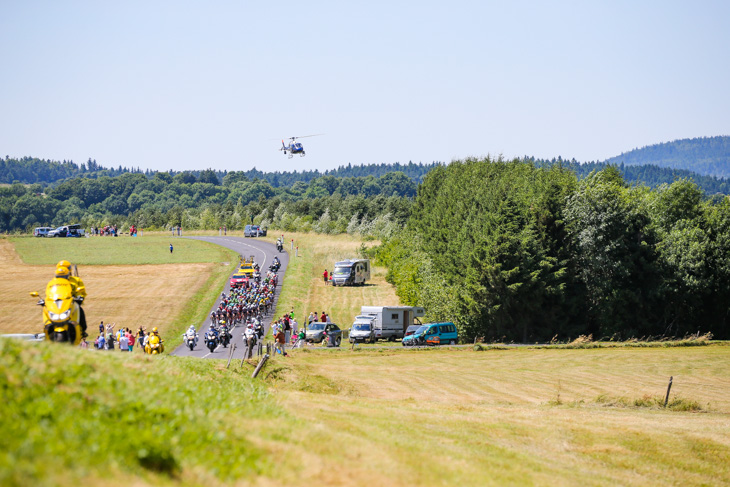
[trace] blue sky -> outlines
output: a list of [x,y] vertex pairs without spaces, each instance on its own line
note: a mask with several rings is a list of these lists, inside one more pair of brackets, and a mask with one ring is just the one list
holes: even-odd
[[[681,138],[730,134],[730,1],[698,1],[406,2],[311,2],[187,1],[64,2],[0,1],[0,154],[15,157],[28,156],[81,163],[92,157],[103,165],[166,169],[276,170],[331,169],[344,164],[450,161],[471,156],[496,155],[576,158],[581,161],[602,160],[637,147]],[[279,150],[281,137],[325,133],[302,141],[308,156],[288,159]]]

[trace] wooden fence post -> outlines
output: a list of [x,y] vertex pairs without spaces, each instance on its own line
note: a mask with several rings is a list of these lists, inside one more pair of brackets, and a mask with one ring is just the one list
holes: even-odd
[[666,409],[668,402],[669,396],[672,385],[673,380],[673,376],[671,377],[670,377],[666,395],[664,406]]

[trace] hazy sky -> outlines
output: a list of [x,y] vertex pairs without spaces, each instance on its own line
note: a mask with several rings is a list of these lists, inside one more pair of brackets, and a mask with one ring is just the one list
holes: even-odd
[[[0,155],[84,162],[90,157],[107,166],[132,166],[159,170],[176,169],[278,170],[329,169],[345,164],[443,161],[490,154],[601,160],[641,146],[682,138],[730,134],[730,2],[724,1],[438,1],[299,2],[277,1],[67,1],[1,0],[0,5]],[[289,159],[279,151],[281,137],[325,133],[302,141],[308,156]]]

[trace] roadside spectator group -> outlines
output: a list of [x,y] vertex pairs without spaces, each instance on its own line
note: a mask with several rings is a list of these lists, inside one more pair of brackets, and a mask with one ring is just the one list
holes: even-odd
[[144,345],[145,341],[148,336],[144,326],[140,326],[136,333],[129,329],[120,327],[115,333],[114,329],[116,324],[112,323],[104,325],[103,320],[99,325],[99,334],[94,342],[94,348],[101,350],[113,350],[116,348],[122,351],[126,351],[133,352],[135,345],[144,352]]
[[118,229],[116,225],[111,226],[107,225],[101,228],[97,227],[90,227],[90,234],[96,236],[118,236]]

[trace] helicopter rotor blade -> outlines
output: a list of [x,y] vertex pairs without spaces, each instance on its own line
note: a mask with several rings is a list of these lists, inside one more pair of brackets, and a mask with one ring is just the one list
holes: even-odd
[[291,137],[292,141],[293,140],[300,138],[303,138],[317,136],[326,135],[323,133],[321,134],[314,134],[310,135],[302,136]]

